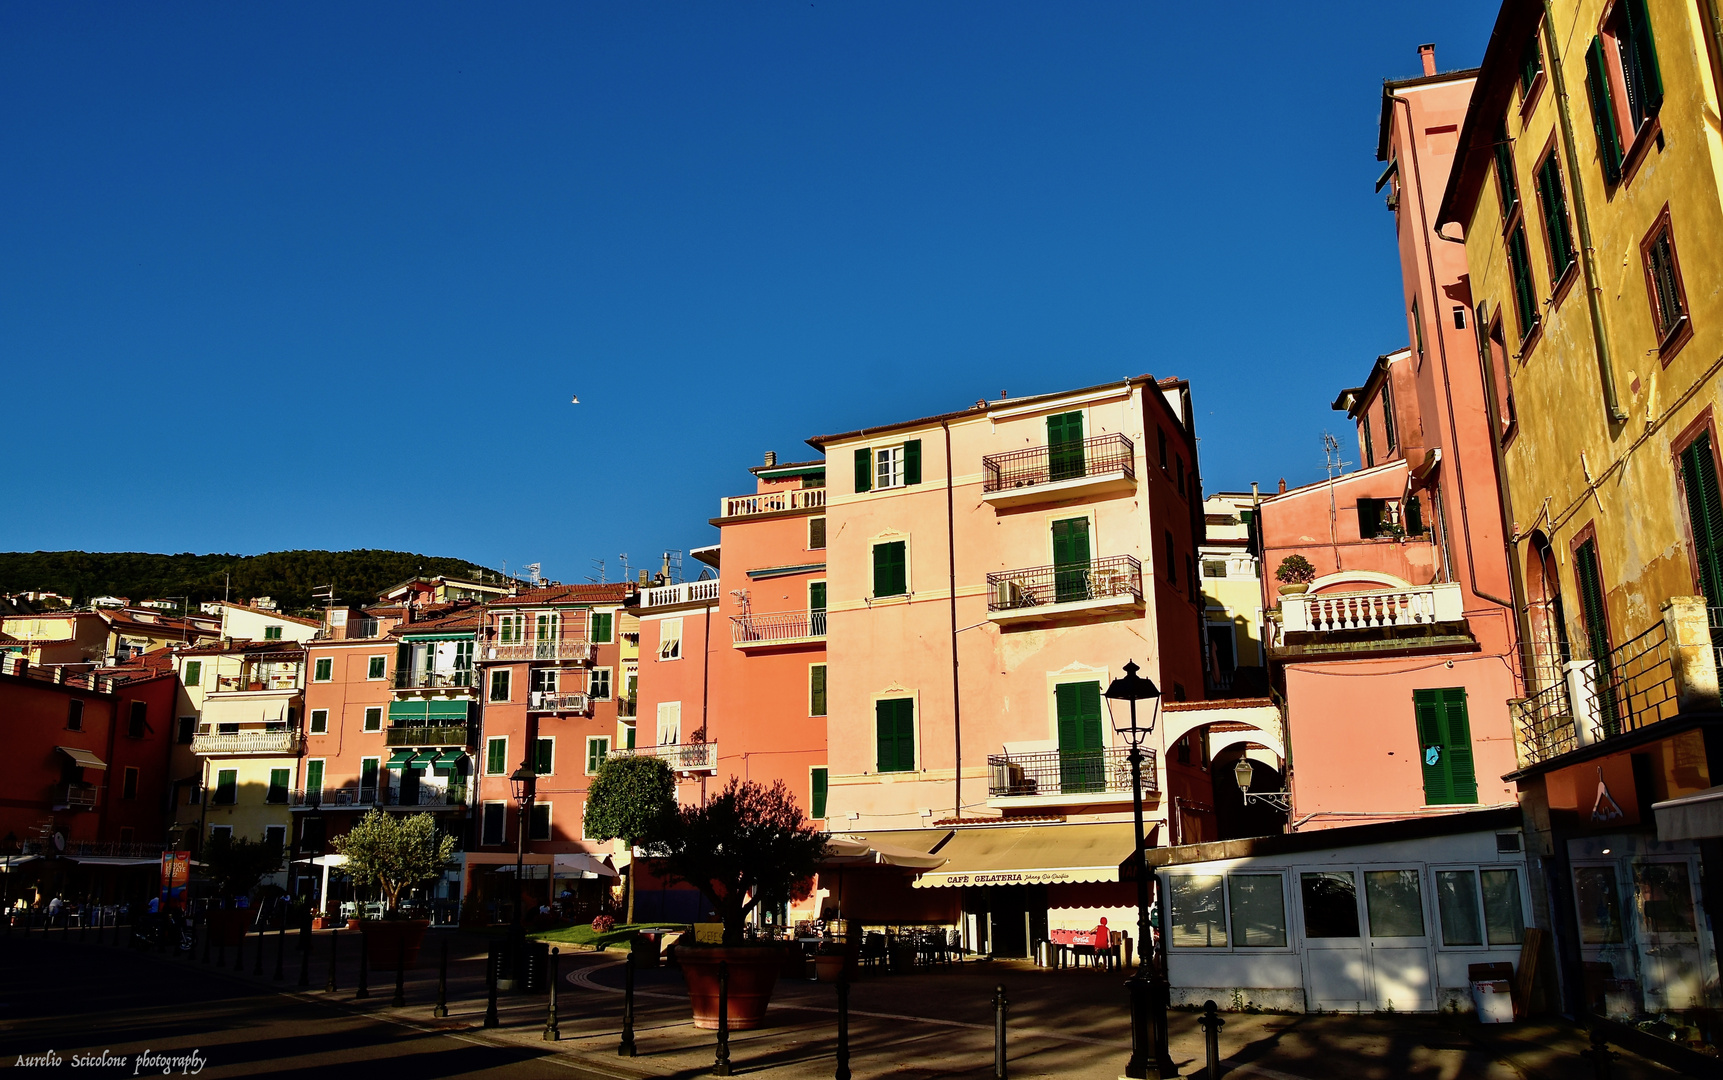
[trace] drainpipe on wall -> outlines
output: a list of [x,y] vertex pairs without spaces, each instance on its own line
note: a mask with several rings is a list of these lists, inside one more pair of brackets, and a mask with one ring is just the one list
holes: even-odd
[[1487,301],[1479,301],[1474,314],[1474,331],[1489,418],[1492,459],[1503,522],[1503,544],[1508,566],[1513,602],[1514,619],[1518,634],[1521,690],[1525,690],[1528,673],[1534,670],[1531,655],[1532,642],[1523,575],[1517,552],[1511,491],[1508,484],[1499,428],[1502,407],[1496,393],[1493,359],[1487,334],[1488,322]]
[[1606,410],[1612,426],[1624,423],[1628,416],[1621,406],[1613,372],[1612,357],[1606,337],[1594,247],[1584,195],[1582,176],[1575,143],[1571,109],[1554,29],[1554,14],[1550,0],[1543,0],[1544,26],[1548,67],[1556,97],[1569,183],[1573,193],[1574,212],[1580,240],[1590,319]]

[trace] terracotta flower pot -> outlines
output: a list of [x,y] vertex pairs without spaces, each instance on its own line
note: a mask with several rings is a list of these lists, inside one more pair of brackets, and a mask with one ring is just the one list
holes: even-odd
[[728,974],[728,1025],[731,1030],[751,1030],[761,1026],[783,962],[781,949],[774,946],[701,946],[681,945],[677,951],[677,958],[689,991],[695,1027],[710,1030],[718,1028],[719,963],[725,963]]
[[1278,590],[1281,595],[1296,595],[1306,593],[1309,588],[1309,583],[1303,582],[1297,582],[1293,583],[1286,583],[1279,586]]
[[322,916],[313,917],[312,924],[312,930],[322,930],[327,928],[331,924],[332,920]]
[[364,921],[359,918],[348,918],[345,923],[345,929],[352,931],[357,931],[363,929],[364,925]]
[[817,980],[821,982],[836,982],[846,967],[846,957],[840,954],[827,955],[819,954],[813,958]]
[[363,920],[361,927],[365,934],[369,964],[373,970],[386,971],[394,970],[400,956],[400,950],[405,946],[405,961],[407,968],[415,967],[417,958],[430,922],[426,919],[409,920]]

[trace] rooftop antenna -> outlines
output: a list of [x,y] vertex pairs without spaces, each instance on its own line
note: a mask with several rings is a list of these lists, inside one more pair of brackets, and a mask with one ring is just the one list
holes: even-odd
[[633,572],[629,562],[629,558],[628,553],[620,553],[618,557],[622,568],[621,580],[625,583],[633,580]]
[[683,550],[673,549],[664,553],[664,571],[667,584],[678,584],[682,583]]
[[536,563],[527,564],[522,568],[530,573],[530,582],[535,587],[539,584],[542,566],[541,563]]
[[1330,520],[1331,542],[1335,558],[1335,565],[1337,570],[1342,568],[1337,536],[1337,512],[1335,490],[1334,486],[1337,476],[1343,473],[1345,467],[1351,463],[1341,459],[1338,440],[1329,432],[1323,431],[1323,442],[1330,501]]
[[597,571],[597,575],[596,579],[590,575],[586,578],[590,582],[595,581],[600,584],[607,583],[605,560],[599,559],[591,560]]
[[314,590],[311,595],[314,600],[321,600],[325,602],[325,618],[324,623],[326,630],[330,624],[330,612],[335,601],[333,583]]

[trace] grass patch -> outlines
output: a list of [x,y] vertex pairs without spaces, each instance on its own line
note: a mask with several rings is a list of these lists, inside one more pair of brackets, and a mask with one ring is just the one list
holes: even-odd
[[601,950],[612,944],[624,943],[632,939],[636,932],[643,930],[673,930],[688,931],[692,929],[686,924],[640,923],[636,924],[620,924],[610,931],[602,933],[596,931],[588,924],[582,924],[534,933],[529,936],[535,940],[582,945]]

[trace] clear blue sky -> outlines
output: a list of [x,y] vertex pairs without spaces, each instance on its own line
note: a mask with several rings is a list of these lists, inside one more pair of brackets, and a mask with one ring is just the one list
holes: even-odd
[[1193,382],[1208,490],[1316,479],[1332,396],[1406,336],[1390,215],[1372,188],[1381,79],[1418,74],[1417,44],[1435,40],[1444,70],[1477,64],[1497,8],[1483,1],[1288,5],[816,3],[6,4],[0,14],[0,343],[9,467],[0,549],[211,551],[387,547],[514,566],[539,560],[550,577],[580,581],[595,558],[651,563],[659,551],[711,542],[718,497],[747,491],[764,450],[800,460],[808,436],[949,410],[1008,389],[1014,397],[1150,372]]

